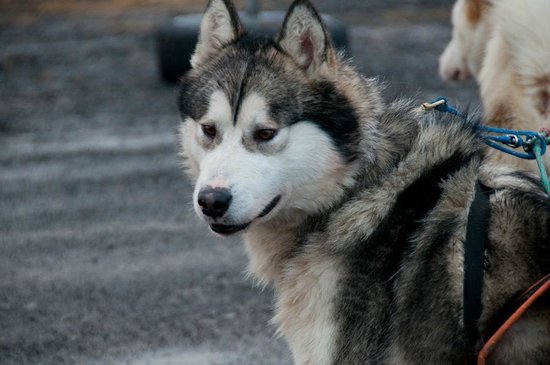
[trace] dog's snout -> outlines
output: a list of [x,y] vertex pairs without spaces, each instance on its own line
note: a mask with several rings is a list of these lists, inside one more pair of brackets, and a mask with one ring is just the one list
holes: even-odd
[[201,190],[198,195],[198,204],[201,208],[204,215],[214,218],[218,218],[223,216],[227,211],[230,205],[232,199],[232,195],[229,189],[221,188],[210,188],[210,187]]

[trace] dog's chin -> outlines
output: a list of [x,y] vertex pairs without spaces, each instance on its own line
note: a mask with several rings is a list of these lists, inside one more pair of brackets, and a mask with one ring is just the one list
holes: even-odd
[[244,230],[249,226],[251,222],[243,224],[235,225],[214,224],[210,224],[210,229],[214,232],[220,235],[224,236],[228,236]]
[[246,223],[229,225],[225,224],[221,224],[213,223],[209,224],[210,229],[215,233],[222,236],[228,236],[246,230],[250,225],[256,221],[261,219],[267,216],[274,211],[275,208],[281,200],[281,195],[278,195],[267,205],[265,207],[256,218]]

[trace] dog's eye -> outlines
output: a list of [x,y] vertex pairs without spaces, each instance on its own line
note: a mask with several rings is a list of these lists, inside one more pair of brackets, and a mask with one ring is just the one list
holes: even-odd
[[260,129],[255,132],[255,139],[259,141],[268,141],[272,139],[276,136],[278,130],[274,129]]
[[202,125],[201,125],[203,133],[209,137],[213,138],[214,137],[216,136],[217,132],[216,126],[204,124]]

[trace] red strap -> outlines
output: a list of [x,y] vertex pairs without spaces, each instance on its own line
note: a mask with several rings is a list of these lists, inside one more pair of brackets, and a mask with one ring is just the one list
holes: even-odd
[[550,273],[534,284],[521,295],[515,303],[519,304],[513,313],[493,334],[485,343],[483,347],[478,354],[477,361],[477,365],[485,365],[487,357],[497,343],[501,340],[504,335],[521,317],[530,306],[547,291],[550,290]]

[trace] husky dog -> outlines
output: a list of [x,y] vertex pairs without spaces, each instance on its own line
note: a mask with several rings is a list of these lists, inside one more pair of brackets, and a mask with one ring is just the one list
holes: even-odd
[[[422,112],[408,99],[384,103],[376,80],[364,78],[338,55],[317,12],[307,0],[297,0],[291,5],[277,40],[258,40],[245,32],[230,0],[211,0],[204,15],[198,44],[191,61],[193,67],[182,79],[179,103],[182,118],[181,141],[186,168],[195,183],[193,202],[196,213],[220,237],[243,232],[252,275],[264,284],[274,285],[276,293],[275,324],[290,346],[296,365],[348,364],[464,364],[465,355],[472,350],[465,340],[463,314],[464,245],[469,209],[478,180],[490,190],[490,219],[479,330],[484,331],[491,319],[509,298],[545,275],[550,267],[550,204],[537,181],[526,174],[494,168],[481,168],[484,152],[474,122]],[[501,340],[490,360],[500,364],[542,364],[550,359],[550,301],[540,300]]]
[[[493,125],[510,129],[537,130],[550,125],[550,23],[547,19],[550,14],[550,1],[544,0],[457,0],[452,11],[453,34],[450,42],[440,57],[440,76],[445,80],[463,80],[473,75],[478,82],[485,111],[485,121]],[[496,152],[490,156],[496,161],[503,162],[516,167],[536,171],[536,164]],[[550,161],[547,159],[547,168],[550,168]]]

